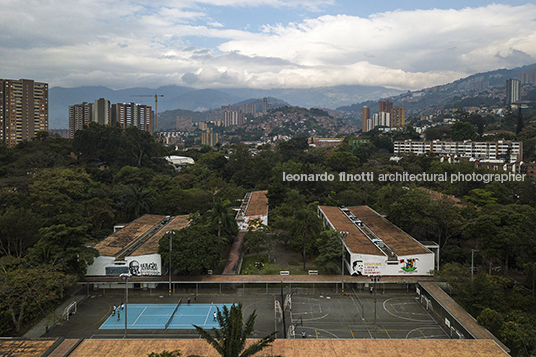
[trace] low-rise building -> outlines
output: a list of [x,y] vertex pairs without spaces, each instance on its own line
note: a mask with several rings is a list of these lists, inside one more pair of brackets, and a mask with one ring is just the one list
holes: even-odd
[[[94,248],[99,251],[99,255],[87,269],[86,276],[118,276],[129,273],[134,276],[162,276],[162,260],[158,250],[160,240],[167,231],[174,230],[179,230],[187,226],[189,222],[189,216],[185,215],[173,217],[147,214],[133,221],[98,243]],[[155,288],[157,283],[142,283],[142,288]],[[118,284],[102,283],[109,287],[114,287]],[[102,288],[99,284],[95,288]]]
[[[318,206],[318,213],[327,227],[341,232],[342,243],[344,248],[344,263],[345,271],[354,276],[401,276],[416,275],[420,276],[429,275],[435,268],[438,256],[424,245],[394,225],[368,206],[342,207]],[[436,243],[430,242],[429,246],[438,249]]]
[[442,157],[462,157],[471,158],[479,160],[503,160],[503,162],[514,162],[522,160],[523,154],[523,143],[519,141],[475,141],[467,140],[462,142],[458,141],[445,141],[441,140],[427,141],[418,141],[407,140],[403,141],[394,141],[394,151],[395,155],[406,153],[424,154],[430,152]]
[[256,229],[260,224],[264,225],[268,225],[268,200],[266,196],[267,191],[253,191],[246,194],[238,211],[235,219],[236,219],[239,229],[245,231],[251,228]]

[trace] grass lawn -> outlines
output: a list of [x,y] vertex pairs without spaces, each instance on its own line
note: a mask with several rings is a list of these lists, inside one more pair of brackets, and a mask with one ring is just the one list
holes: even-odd
[[244,257],[240,274],[245,275],[280,275],[280,270],[288,270],[291,275],[308,275],[308,270],[317,270],[316,266],[312,263],[314,259],[308,260],[306,258],[306,270],[303,270],[303,262],[296,262],[292,261],[288,263],[293,267],[289,269],[282,269],[280,265],[275,263],[267,263],[267,257],[262,255],[257,256],[255,255],[250,256]]

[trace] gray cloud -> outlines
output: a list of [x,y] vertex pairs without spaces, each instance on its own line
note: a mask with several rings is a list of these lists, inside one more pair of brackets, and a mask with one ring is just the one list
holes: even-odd
[[527,65],[535,63],[534,58],[530,55],[522,51],[515,49],[510,49],[507,54],[503,57],[499,52],[494,56],[499,59],[509,66],[520,66]]
[[[0,71],[8,78],[34,78],[54,85],[71,86],[100,84],[115,88],[175,84],[205,88],[227,86],[248,86],[260,88],[285,87],[311,87],[350,84],[379,85],[403,89],[417,89],[451,81],[477,71],[483,71],[532,63],[536,57],[536,5],[511,6],[498,4],[459,10],[435,10],[395,11],[376,14],[367,18],[345,15],[324,15],[289,24],[267,24],[259,31],[229,28],[210,11],[212,3],[221,6],[254,6],[270,4],[285,11],[295,7],[319,8],[331,4],[332,0],[275,0],[210,0],[120,1],[104,0],[89,2],[78,0],[56,0],[54,8],[47,2],[37,2],[31,7],[23,2],[0,0]],[[199,38],[221,44],[216,48],[204,48],[195,41]],[[217,26],[200,26],[196,23],[210,23]]]

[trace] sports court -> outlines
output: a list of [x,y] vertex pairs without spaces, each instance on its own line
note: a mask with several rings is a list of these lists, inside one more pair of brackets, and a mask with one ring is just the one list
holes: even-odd
[[[189,305],[180,303],[178,304],[129,304],[127,307],[127,329],[193,329],[195,325],[205,328],[211,328],[219,326],[214,317],[214,313],[219,309],[223,308],[224,304],[193,304]],[[124,311],[118,311],[106,320],[99,329],[124,329],[125,325],[125,315]]]
[[374,296],[363,294],[352,294],[348,296],[311,296],[291,295],[291,308],[287,309],[290,320],[287,337],[294,338],[302,338],[303,332],[307,338],[353,339],[450,339],[449,335],[443,330],[429,313],[418,302],[415,296],[395,295],[383,295]]
[[[48,332],[43,337],[88,338],[122,338],[128,333],[128,338],[197,338],[198,334],[192,325],[210,329],[219,327],[212,317],[215,309],[242,303],[244,319],[254,312],[257,316],[254,333],[251,337],[258,338],[278,330],[277,338],[302,338],[302,332],[309,339],[448,339],[453,338],[432,316],[422,305],[413,289],[384,290],[378,289],[378,294],[371,294],[365,289],[348,289],[345,294],[320,286],[310,289],[295,288],[287,284],[268,291],[264,288],[251,288],[230,290],[226,293],[200,293],[195,296],[195,291],[177,291],[172,297],[163,292],[137,292],[129,296],[127,310],[127,331],[126,331],[123,311],[118,322],[117,316],[112,316],[112,307],[125,297],[117,291],[104,294],[99,291],[94,292],[78,306],[77,313]],[[192,301],[190,305],[184,303],[189,297]],[[182,303],[178,306],[177,301],[182,298]]]

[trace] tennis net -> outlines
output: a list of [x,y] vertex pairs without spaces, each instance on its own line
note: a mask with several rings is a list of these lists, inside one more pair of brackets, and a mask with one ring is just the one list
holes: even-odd
[[170,317],[166,323],[165,325],[165,329],[167,330],[174,316],[181,304],[182,300],[182,298],[180,298],[178,303],[174,309]]

